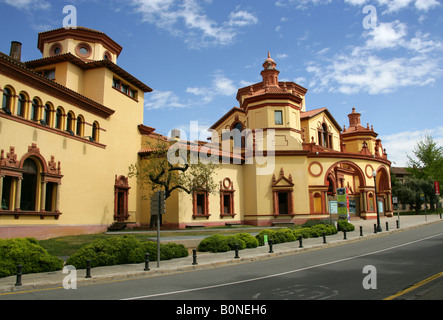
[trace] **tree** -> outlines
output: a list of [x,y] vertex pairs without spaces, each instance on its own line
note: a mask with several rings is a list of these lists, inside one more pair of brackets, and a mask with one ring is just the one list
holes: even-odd
[[212,162],[201,161],[198,151],[198,146],[186,142],[170,141],[160,138],[156,138],[155,140],[147,143],[147,154],[136,164],[129,165],[129,178],[136,177],[139,184],[143,189],[147,189],[153,192],[160,191],[165,191],[165,199],[169,198],[174,190],[181,190],[191,195],[196,190],[203,190],[209,193],[213,193],[219,184],[214,183],[213,174],[219,165]]
[[419,178],[428,178],[435,179],[433,180],[443,182],[443,147],[439,146],[430,135],[426,135],[424,139],[420,140],[414,148],[413,152],[415,156],[415,159],[408,155],[408,170],[415,176]]
[[424,200],[421,199],[420,194],[425,192],[422,190],[425,188],[426,184],[425,180],[414,177],[409,177],[402,183],[395,184],[397,183],[392,184],[393,189],[393,193],[397,196],[400,203],[407,204],[418,214],[420,210],[422,205],[424,204]]
[[427,134],[424,139],[420,140],[415,147],[413,151],[415,159],[408,155],[408,166],[407,170],[415,177],[422,180],[421,185],[421,190],[425,195],[431,205],[431,210],[434,209],[434,204],[438,203],[438,198],[435,193],[433,182],[438,180],[441,185],[443,181],[443,147],[438,145],[431,136]]

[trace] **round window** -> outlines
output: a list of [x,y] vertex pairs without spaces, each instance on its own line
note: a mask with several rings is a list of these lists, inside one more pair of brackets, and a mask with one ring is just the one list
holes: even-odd
[[77,45],[76,50],[75,50],[77,55],[83,58],[87,58],[91,55],[92,51],[92,49],[90,45],[86,43],[81,43]]
[[58,55],[62,53],[62,47],[60,43],[57,43],[53,44],[50,48],[50,54],[51,56],[56,55]]

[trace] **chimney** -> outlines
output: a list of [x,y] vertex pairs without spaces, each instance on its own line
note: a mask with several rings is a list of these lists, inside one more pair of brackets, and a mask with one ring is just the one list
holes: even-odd
[[21,60],[21,49],[22,45],[20,42],[16,41],[12,41],[11,43],[10,56],[11,57],[16,60],[20,62]]
[[171,138],[177,140],[181,139],[180,138],[180,130],[178,129],[173,129],[171,132]]

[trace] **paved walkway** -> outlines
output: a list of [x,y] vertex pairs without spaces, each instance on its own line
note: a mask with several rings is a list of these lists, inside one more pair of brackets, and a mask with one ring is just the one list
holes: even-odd
[[[380,223],[383,231],[374,235],[374,225],[377,220],[352,220],[351,222],[355,227],[355,231],[347,233],[347,239],[345,240],[342,232],[332,236],[327,236],[327,244],[323,243],[323,237],[303,239],[303,248],[299,248],[299,241],[273,245],[273,253],[269,253],[269,246],[264,246],[253,249],[239,250],[239,258],[235,258],[235,250],[224,253],[197,253],[197,265],[193,265],[193,257],[191,253],[188,257],[159,262],[161,266],[157,267],[157,261],[150,261],[149,266],[150,271],[144,271],[145,263],[91,268],[90,272],[91,278],[85,278],[87,270],[77,270],[77,283],[91,283],[110,280],[189,271],[237,263],[246,262],[291,254],[317,248],[337,245],[352,241],[357,241],[390,233],[397,232],[427,224],[442,221],[439,215],[429,215],[425,216],[400,216],[400,228],[397,229],[397,216],[389,218],[383,216]],[[22,286],[16,286],[17,276],[0,278],[0,293],[21,291],[51,287],[62,287],[64,278],[69,274],[61,271],[47,273],[25,274],[21,277]],[[360,236],[360,226],[362,226],[363,236]],[[388,222],[389,231],[386,231],[386,222]]]

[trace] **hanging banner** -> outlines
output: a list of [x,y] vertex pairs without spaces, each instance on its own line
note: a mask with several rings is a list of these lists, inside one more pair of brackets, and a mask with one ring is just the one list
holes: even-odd
[[439,196],[440,194],[439,182],[438,181],[434,181],[435,193],[435,195]]
[[345,220],[350,221],[349,208],[349,198],[348,193],[346,188],[337,188],[337,198],[338,214],[338,218],[341,220]]

